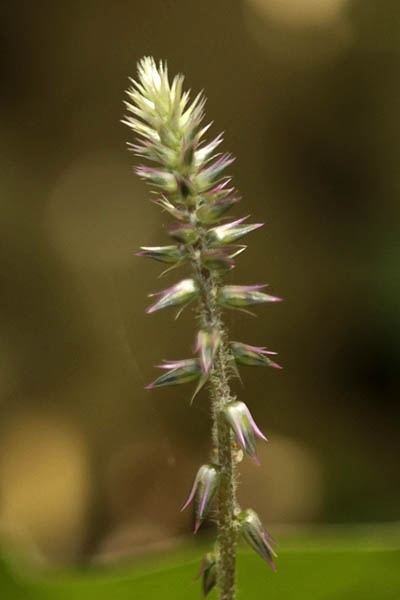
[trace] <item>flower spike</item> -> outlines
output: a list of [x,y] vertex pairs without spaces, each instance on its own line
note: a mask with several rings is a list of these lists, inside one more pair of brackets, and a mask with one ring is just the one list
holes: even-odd
[[236,401],[230,403],[225,406],[224,411],[225,417],[232,428],[235,434],[237,442],[254,460],[259,465],[259,461],[256,452],[256,447],[255,436],[267,442],[267,439],[256,424],[246,404],[240,401]]
[[240,531],[244,540],[265,560],[269,563],[272,569],[276,572],[276,569],[273,558],[277,556],[271,545],[271,543],[277,544],[270,535],[265,530],[256,512],[252,509],[248,509],[239,514],[238,519],[240,526]]
[[152,296],[161,295],[161,297],[157,302],[149,307],[146,311],[149,314],[161,309],[168,307],[180,305],[187,305],[198,296],[199,292],[198,285],[194,279],[185,279],[170,288],[149,295]]
[[206,464],[201,466],[197,474],[191,491],[187,500],[180,511],[185,510],[195,497],[196,503],[195,514],[196,518],[194,532],[196,533],[208,512],[218,488],[220,479],[220,469],[215,465],[210,465]]
[[206,554],[197,577],[201,577],[204,597],[217,585],[221,599],[232,600],[235,596],[235,560],[236,536],[238,532],[274,569],[272,539],[263,527],[259,518],[251,509],[241,512],[236,495],[236,471],[245,451],[257,463],[256,438],[267,440],[256,424],[247,406],[232,394],[230,379],[239,375],[239,365],[279,367],[271,358],[275,353],[264,348],[229,340],[229,333],[224,318],[225,309],[234,309],[251,314],[245,307],[266,303],[279,302],[280,298],[265,293],[265,285],[224,285],[223,277],[235,267],[237,257],[247,248],[239,242],[245,236],[261,227],[263,223],[249,223],[250,215],[239,218],[227,214],[241,199],[226,171],[235,158],[219,148],[223,141],[222,133],[208,141],[205,136],[212,123],[204,122],[206,97],[201,92],[193,98],[183,88],[184,77],[180,74],[169,80],[166,62],[156,63],[152,57],[143,57],[138,64],[138,77],[131,81],[126,106],[128,113],[123,122],[133,130],[137,138],[128,144],[130,150],[146,164],[137,167],[136,173],[151,186],[151,200],[174,224],[166,226],[170,246],[142,246],[137,254],[165,264],[162,275],[182,266],[189,271],[185,278],[166,289],[150,294],[154,298],[146,312],[150,314],[164,308],[177,307],[177,317],[188,304],[197,300],[195,311],[199,325],[194,358],[164,361],[159,366],[164,372],[146,388],[149,389],[194,382],[195,389],[190,402],[207,383],[210,391],[212,428],[212,449],[209,464],[203,464],[198,471],[183,510],[193,501],[196,533],[212,507],[213,499],[217,499],[218,535],[215,550]]

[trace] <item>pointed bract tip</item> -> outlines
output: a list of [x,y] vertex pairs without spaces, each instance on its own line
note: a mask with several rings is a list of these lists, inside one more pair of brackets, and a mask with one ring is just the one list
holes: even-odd
[[272,369],[273,368],[281,370],[283,369],[283,367],[277,363],[276,363],[272,361],[271,362]]
[[189,497],[183,506],[181,507],[180,512],[183,512],[188,506],[192,500],[192,496],[189,496]]
[[198,531],[200,527],[201,523],[201,521],[196,521],[193,533],[195,534],[193,535],[197,534]]

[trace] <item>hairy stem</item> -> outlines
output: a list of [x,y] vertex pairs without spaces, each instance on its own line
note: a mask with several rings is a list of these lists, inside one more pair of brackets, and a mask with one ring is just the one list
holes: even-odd
[[235,524],[235,511],[237,504],[236,498],[235,467],[233,452],[233,438],[231,429],[224,416],[223,409],[225,405],[233,400],[229,384],[229,354],[220,309],[216,301],[218,286],[218,277],[201,268],[200,261],[195,259],[195,269],[201,288],[200,319],[204,328],[217,330],[221,340],[211,373],[209,386],[212,404],[212,439],[216,457],[215,462],[221,467],[221,477],[217,500],[217,520],[218,532],[217,543],[218,547],[217,576],[220,600],[235,600],[236,531]]

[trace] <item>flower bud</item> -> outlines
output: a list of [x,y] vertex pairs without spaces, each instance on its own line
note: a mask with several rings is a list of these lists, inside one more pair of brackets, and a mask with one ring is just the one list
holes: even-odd
[[[192,134],[194,129],[199,125],[204,116],[204,107],[206,100],[201,91],[195,98],[192,103],[180,117],[180,128],[185,130],[188,138]],[[182,97],[182,111],[183,113],[183,108],[186,103],[189,96],[187,91]],[[202,131],[197,134],[197,139],[200,139]],[[209,126],[203,129],[207,130]]]
[[220,305],[230,308],[240,308],[251,305],[269,302],[278,302],[282,299],[258,291],[266,286],[266,284],[262,285],[245,286],[235,285],[223,286],[218,293],[218,301]]
[[240,401],[228,403],[224,408],[225,417],[233,430],[238,444],[252,457],[257,464],[259,464],[258,458],[256,452],[256,445],[255,436],[267,442],[267,439],[256,424],[246,404]]
[[185,202],[189,202],[189,204],[191,200],[190,196],[195,193],[194,192],[194,188],[192,183],[188,177],[184,177],[180,175],[177,175],[177,182],[179,194],[185,199]]
[[205,598],[210,591],[214,588],[217,582],[217,578],[216,557],[214,553],[207,553],[204,558],[201,564],[200,569],[198,573],[195,578],[195,580],[199,579],[202,575],[202,580],[203,594]]
[[232,243],[249,233],[263,226],[263,223],[249,224],[242,224],[249,217],[247,216],[232,222],[212,228],[207,233],[207,239],[211,246],[218,246]]
[[161,169],[157,169],[145,166],[137,167],[136,172],[141,178],[146,180],[149,183],[153,185],[162,189],[167,192],[176,192],[178,188],[176,179],[174,175],[168,171],[165,171]]
[[174,165],[176,158],[175,152],[170,148],[161,144],[154,144],[147,140],[144,140],[139,144],[128,143],[128,148],[137,156],[145,158],[151,161],[160,163],[166,166]]
[[242,253],[248,247],[244,245],[231,245],[221,248],[215,248],[203,250],[201,253],[201,261],[206,268],[210,270],[225,271],[230,270],[235,267],[235,262],[233,259]]
[[201,147],[196,149],[194,156],[194,164],[197,169],[206,163],[205,162],[210,160],[214,157],[211,156],[215,149],[222,143],[223,139],[222,134],[220,134],[207,144]]
[[198,296],[199,290],[197,282],[193,279],[184,279],[170,288],[149,295],[154,296],[158,295],[162,297],[153,305],[149,307],[146,311],[149,314],[161,309],[168,307],[180,305],[188,305],[192,300]]
[[168,361],[164,361],[162,365],[158,365],[159,368],[168,370],[168,371],[146,387],[145,389],[151,389],[165,386],[182,384],[191,382],[200,378],[202,374],[202,368],[198,359],[184,359],[186,360]]
[[169,228],[168,232],[170,236],[180,243],[185,244],[191,244],[195,243],[198,239],[198,233],[195,228],[191,225],[187,224],[179,224],[179,225]]
[[211,189],[204,193],[204,197],[211,203],[235,192],[235,187],[227,188],[227,186],[232,179],[228,177],[224,177],[215,187]]
[[274,355],[277,353],[268,350],[263,347],[257,347],[237,342],[230,342],[230,345],[234,359],[239,364],[249,366],[267,366],[279,369],[283,368],[276,363],[270,360],[266,355]]
[[219,346],[220,342],[220,335],[218,331],[212,330],[211,332],[202,330],[198,333],[195,351],[200,353],[200,360],[204,373],[208,374],[209,371],[212,366],[215,354]]
[[234,161],[234,157],[229,154],[224,154],[218,158],[212,163],[203,169],[195,176],[194,180],[196,187],[199,191],[205,191],[211,187],[214,182],[218,179],[224,169]]
[[164,196],[152,200],[153,203],[159,206],[164,210],[165,210],[175,218],[180,221],[184,221],[187,217],[187,213],[186,210],[182,210],[178,208],[168,199]]
[[194,156],[195,146],[195,141],[193,138],[190,140],[186,140],[184,137],[182,141],[181,158],[180,162],[183,166],[187,168],[192,166]]
[[185,256],[184,250],[174,245],[169,246],[153,247],[141,247],[140,252],[135,253],[137,256],[141,256],[151,258],[160,262],[174,264],[182,260]]
[[195,527],[194,532],[196,534],[211,505],[219,485],[220,477],[220,473],[219,468],[215,465],[203,464],[197,473],[192,489],[188,498],[181,510],[185,510],[195,496]]
[[262,558],[268,562],[274,571],[276,571],[276,569],[273,558],[277,556],[271,545],[276,543],[271,536],[267,533],[255,511],[251,509],[247,509],[237,516],[240,526],[240,531],[244,539]]
[[210,249],[204,250],[201,254],[201,260],[203,265],[210,271],[217,271],[221,273],[231,270],[235,267],[235,262],[232,258],[228,256],[226,252],[220,252],[220,249]]
[[159,121],[157,128],[160,139],[162,145],[169,147],[175,147],[178,141],[178,137],[177,133],[172,130],[168,125]]
[[236,203],[241,199],[237,196],[231,195],[227,195],[202,206],[197,210],[196,215],[197,219],[202,223],[207,225],[212,224],[216,222]]

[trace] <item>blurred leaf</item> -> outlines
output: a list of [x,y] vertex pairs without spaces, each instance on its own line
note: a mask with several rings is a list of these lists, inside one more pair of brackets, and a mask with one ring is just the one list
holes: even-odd
[[[360,550],[339,550],[335,544],[330,547],[325,544],[322,550],[307,549],[307,542],[303,549],[282,551],[278,563],[278,573],[274,574],[258,557],[251,553],[240,552],[238,563],[238,586],[240,597],[251,599],[267,596],[269,600],[286,600],[291,597],[300,600],[399,600],[400,576],[398,567],[400,559],[400,550],[393,549],[381,550],[370,550],[365,546]],[[200,561],[197,549],[174,557],[166,562],[139,571],[127,573],[96,572],[58,576],[51,575],[44,579],[31,580],[29,587],[26,580],[21,581],[4,568],[0,570],[0,596],[11,600],[88,600],[92,599],[101,600],[150,600],[158,598],[180,600],[200,599],[201,593],[199,585],[192,582]],[[217,597],[212,591],[210,598]]]

